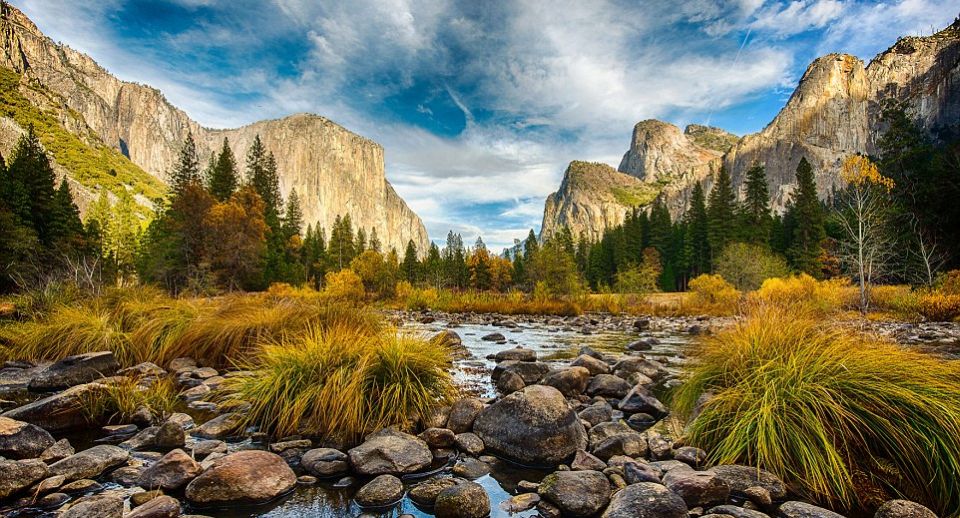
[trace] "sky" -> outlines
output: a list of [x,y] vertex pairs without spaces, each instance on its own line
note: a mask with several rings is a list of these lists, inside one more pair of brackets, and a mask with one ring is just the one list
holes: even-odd
[[950,24],[960,12],[959,0],[910,0],[879,2],[844,0],[671,0],[631,1],[609,0],[13,0],[47,35],[89,55],[119,78],[158,87],[168,100],[205,126],[225,128],[301,112],[318,113],[385,146],[386,176],[425,223],[432,239],[441,243],[449,230],[461,233],[468,244],[479,235],[496,250],[540,227],[545,197],[558,188],[566,165],[572,160],[600,161],[616,167],[629,145],[633,124],[652,117],[683,126],[692,123],[715,125],[737,134],[759,131],[781,110],[811,60],[832,52],[850,53],[868,61],[904,35],[927,35]]

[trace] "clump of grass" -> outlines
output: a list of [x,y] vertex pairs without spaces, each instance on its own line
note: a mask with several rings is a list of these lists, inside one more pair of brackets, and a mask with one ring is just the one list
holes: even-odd
[[16,357],[8,357],[3,359],[25,359],[30,360],[59,359],[67,356],[98,351],[112,351],[121,364],[129,364],[137,359],[137,354],[131,346],[127,333],[117,327],[109,312],[102,309],[80,306],[61,306],[52,311],[48,319],[27,322],[3,328],[4,340],[12,344],[5,353]]
[[802,306],[808,310],[816,311],[822,313],[830,313],[846,307],[856,307],[856,288],[852,286],[848,278],[837,278],[819,281],[807,274],[803,273],[792,277],[766,279],[758,290],[751,294],[750,301],[781,306]]
[[173,413],[178,402],[179,393],[173,380],[168,377],[157,379],[145,379],[125,377],[99,385],[95,390],[84,392],[78,402],[88,420],[93,423],[127,423],[140,407],[146,407],[155,418],[162,420]]
[[[762,467],[785,477],[799,493],[825,504],[846,509],[871,506],[871,490],[905,495],[951,517],[960,513],[960,490],[954,480],[960,469],[960,364],[912,351],[862,335],[834,329],[791,308],[760,307],[733,329],[705,339],[696,351],[689,379],[675,394],[674,408],[689,416],[699,412],[688,428],[688,441],[709,451],[714,463],[742,463]],[[713,395],[697,409],[702,394]]]
[[703,274],[691,280],[689,284],[691,295],[686,301],[685,312],[691,312],[698,311],[705,314],[729,314],[735,311],[741,297],[741,293],[721,276],[716,274]]
[[431,409],[450,400],[455,390],[449,371],[450,360],[448,351],[421,340],[397,336],[393,330],[372,334],[352,326],[339,325],[327,328],[313,326],[305,333],[294,338],[288,337],[262,345],[254,358],[237,363],[240,368],[253,374],[227,378],[224,389],[227,399],[247,401],[253,406],[245,415],[246,420],[278,436],[306,433],[337,440],[353,441],[370,432],[392,425],[406,427],[429,414]]
[[940,292],[930,292],[921,294],[917,297],[916,304],[916,308],[920,315],[929,321],[942,322],[948,322],[957,320],[960,316],[960,294],[952,294]]

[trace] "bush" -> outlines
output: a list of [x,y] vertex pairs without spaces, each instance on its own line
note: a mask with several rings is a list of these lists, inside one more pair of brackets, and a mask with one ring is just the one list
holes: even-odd
[[362,279],[350,269],[344,269],[337,272],[330,272],[325,275],[325,286],[322,293],[326,297],[334,301],[354,303],[359,302],[364,300],[365,292]]
[[960,294],[950,294],[939,292],[930,292],[919,295],[917,299],[917,311],[926,321],[947,322],[957,320],[960,316]]
[[960,295],[960,270],[951,270],[941,275],[937,283],[938,290],[949,295]]
[[751,301],[780,306],[802,306],[807,309],[825,313],[835,311],[845,307],[856,307],[857,294],[855,288],[851,286],[849,279],[841,278],[818,281],[804,272],[798,275],[784,278],[772,278],[765,280],[759,289],[751,295]]
[[689,301],[695,308],[705,312],[731,312],[735,309],[741,294],[736,288],[719,275],[703,274],[689,281],[689,289],[692,295]]
[[227,378],[224,388],[227,400],[248,402],[253,406],[244,416],[247,422],[257,424],[264,430],[279,436],[303,433],[334,440],[352,442],[373,431],[392,425],[409,428],[418,420],[427,416],[434,407],[451,401],[455,388],[449,371],[450,361],[448,350],[425,341],[399,337],[393,329],[373,336],[346,325],[323,329],[315,327],[299,337],[270,342],[260,347],[257,355],[238,365],[253,374]]
[[960,464],[960,364],[909,350],[857,334],[849,329],[839,330],[824,325],[820,319],[798,315],[796,308],[763,308],[735,327],[705,340],[694,352],[690,378],[676,392],[673,404],[680,413],[695,417],[689,426],[687,441],[708,451],[713,463],[742,463],[765,468],[785,478],[802,495],[825,504],[845,508],[868,507],[881,502],[873,497],[887,498],[901,493],[948,516],[960,513],[960,488],[954,483]]
[[725,248],[716,261],[716,273],[733,284],[739,291],[757,290],[765,280],[774,277],[784,277],[789,275],[789,269],[785,260],[780,256],[770,251],[767,247],[744,243],[733,243]]

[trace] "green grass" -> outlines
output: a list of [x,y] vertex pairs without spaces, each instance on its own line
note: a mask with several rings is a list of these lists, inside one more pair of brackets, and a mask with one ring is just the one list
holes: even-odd
[[[133,193],[141,195],[155,202],[165,197],[165,187],[161,181],[143,170],[118,151],[104,144],[99,137],[91,133],[82,138],[65,129],[54,113],[41,109],[29,101],[20,90],[20,75],[9,69],[0,67],[0,116],[10,117],[25,129],[32,124],[43,145],[53,156],[57,163],[66,168],[79,183],[94,192],[104,188],[115,194],[130,188]],[[60,105],[53,94],[35,85],[29,85],[36,96],[49,98],[54,105]],[[149,209],[138,205],[141,215],[149,216]],[[83,120],[79,114],[69,110],[69,115],[78,120]]]
[[374,333],[351,325],[338,325],[326,328],[313,327],[304,334],[264,344],[249,360],[238,362],[238,367],[253,374],[227,378],[223,391],[227,401],[247,401],[253,406],[244,416],[248,424],[257,424],[264,430],[278,436],[302,433],[335,440],[351,442],[388,425],[409,429],[436,406],[450,401],[455,392],[448,350],[423,340],[398,336],[394,329]]
[[960,488],[956,484],[956,474],[960,472],[960,363],[911,351],[848,331],[835,330],[818,319],[803,317],[797,308],[779,309],[760,308],[733,329],[708,338],[697,348],[688,381],[675,393],[674,406],[681,414],[692,415],[701,394],[713,394],[689,427],[687,441],[710,452],[712,463],[742,463],[762,467],[782,476],[803,496],[840,509],[870,509],[884,499],[901,494],[935,510],[942,516],[957,516],[960,511]]
[[99,389],[83,393],[79,403],[87,419],[92,423],[129,423],[132,416],[141,407],[146,407],[159,422],[163,420],[175,411],[179,396],[175,383],[170,377],[150,381],[127,377],[112,383],[105,384]]
[[637,186],[633,187],[613,187],[611,191],[617,202],[624,206],[633,207],[644,206],[650,204],[656,197],[659,193],[659,189],[643,186]]

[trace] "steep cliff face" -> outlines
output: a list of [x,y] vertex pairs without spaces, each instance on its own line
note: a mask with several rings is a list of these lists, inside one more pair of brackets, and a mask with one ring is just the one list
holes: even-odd
[[61,124],[78,133],[88,128],[107,145],[121,152],[141,168],[161,180],[165,179],[188,132],[194,133],[203,159],[219,148],[224,136],[229,137],[241,161],[255,134],[259,133],[267,149],[276,154],[283,196],[296,189],[303,203],[305,221],[329,227],[336,215],[349,213],[354,223],[367,229],[375,228],[385,245],[402,250],[410,239],[423,251],[429,244],[426,228],[385,179],[382,146],[354,134],[322,117],[309,115],[297,115],[277,120],[260,122],[234,130],[212,130],[204,128],[168,102],[158,90],[143,85],[120,81],[87,56],[49,39],[22,13],[8,4],[0,3],[0,65],[57,94],[76,117],[62,117]]
[[[957,134],[960,129],[960,25],[959,21],[932,36],[903,38],[865,66],[861,60],[850,55],[833,54],[818,58],[807,69],[787,104],[763,130],[740,139],[722,130],[690,125],[682,134],[677,127],[661,121],[647,120],[636,125],[630,147],[620,163],[619,170],[643,180],[646,185],[657,188],[675,217],[686,210],[691,189],[699,181],[708,191],[721,164],[730,171],[735,190],[742,191],[746,172],[754,163],[764,164],[774,210],[783,211],[795,186],[795,170],[802,156],[814,166],[818,191],[824,198],[840,184],[839,171],[841,160],[852,153],[876,153],[877,141],[884,129],[880,115],[882,103],[887,99],[901,100],[920,124],[934,136]],[[577,221],[587,235],[600,235],[614,217],[577,219],[558,211],[558,207],[575,206],[579,213],[596,213],[600,208],[589,206],[593,199],[568,186],[565,178],[562,188],[546,201],[543,229],[555,229],[569,220]]]
[[619,172],[605,164],[574,161],[568,165],[559,190],[547,197],[541,231],[541,239],[547,239],[564,227],[569,228],[575,238],[585,237],[590,240],[598,240],[602,235],[603,230],[622,223],[629,209],[647,204],[657,195],[657,188],[633,176]]

